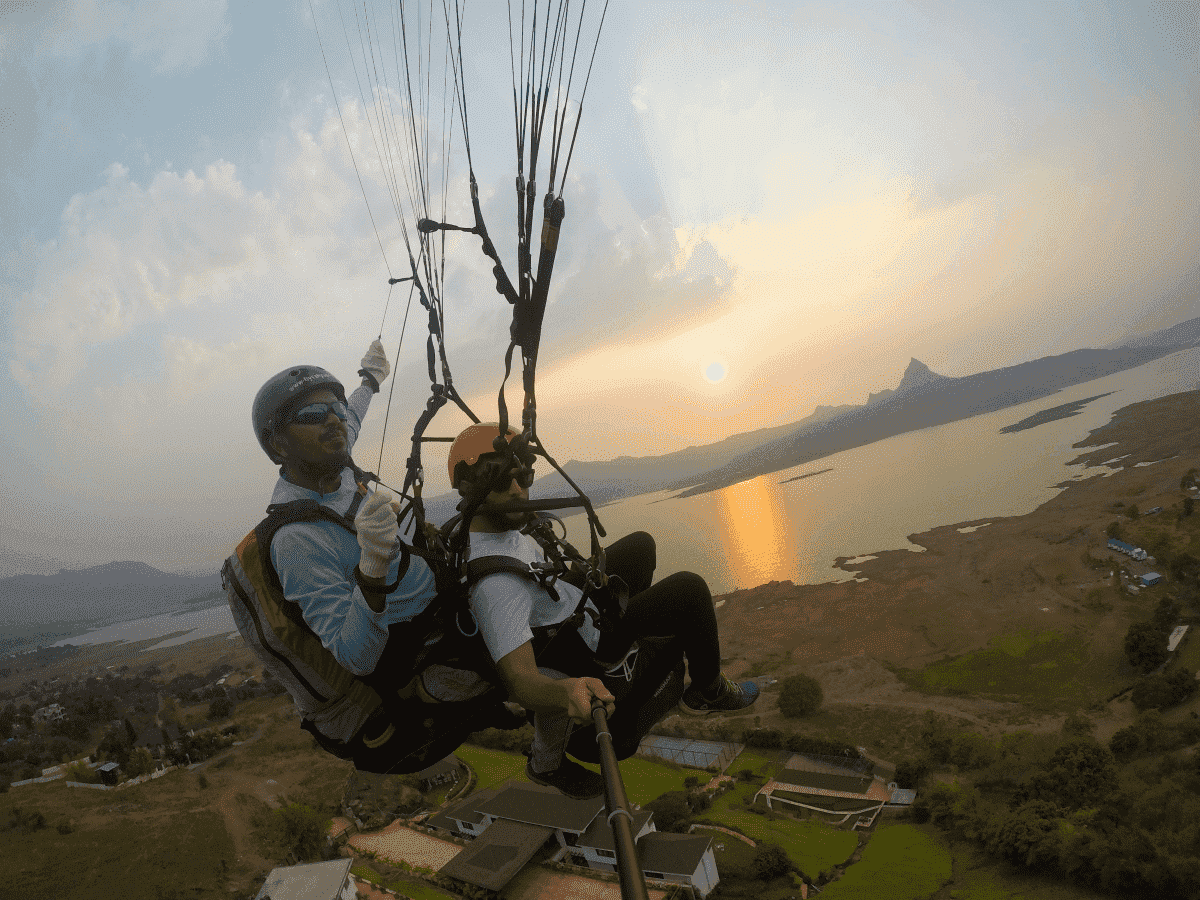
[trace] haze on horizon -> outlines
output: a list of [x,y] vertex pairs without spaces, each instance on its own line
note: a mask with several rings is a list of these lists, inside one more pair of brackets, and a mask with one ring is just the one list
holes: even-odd
[[[658,454],[804,418],[817,406],[864,402],[870,392],[895,386],[911,356],[954,377],[1084,347],[1099,347],[1200,315],[1200,5],[1188,2],[990,3],[662,2],[610,6],[565,198],[567,210],[538,371],[539,433],[559,460]],[[275,475],[249,430],[249,402],[266,377],[297,361],[324,365],[349,383],[383,316],[387,276],[329,87],[308,2],[81,2],[0,4],[0,152],[0,355],[1,450],[10,465],[0,484],[0,576],[136,558],[168,571],[213,567],[263,512]],[[449,250],[458,292],[447,295],[447,342],[457,387],[479,414],[493,417],[510,309],[494,291],[475,238],[463,238]],[[471,124],[486,202],[502,207],[513,178],[508,45],[482,20],[468,50],[479,93]],[[381,474],[399,480],[412,424],[427,398],[423,335],[409,322]],[[355,140],[367,140],[347,53],[329,56],[345,124]],[[399,226],[382,218],[383,183],[368,164],[363,174],[389,255],[400,259]],[[386,396],[378,396],[355,456],[377,466]],[[391,355],[399,341],[404,294],[396,292],[382,331]],[[428,493],[447,487],[436,447],[426,454]],[[313,3],[323,39],[335,32],[336,2]],[[451,435],[466,419],[444,412],[433,432]],[[496,241],[511,266],[511,242]]]

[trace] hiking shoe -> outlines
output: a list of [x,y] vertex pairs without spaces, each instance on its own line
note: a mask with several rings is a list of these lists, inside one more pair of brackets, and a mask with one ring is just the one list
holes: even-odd
[[752,681],[737,683],[722,675],[722,683],[715,697],[707,700],[700,690],[692,687],[681,697],[680,706],[685,713],[695,715],[703,715],[713,712],[731,712],[746,709],[758,699],[759,691],[757,684]]
[[537,784],[553,788],[574,799],[582,800],[602,796],[604,792],[604,781],[601,775],[565,758],[557,769],[543,773],[533,771],[531,760],[524,769],[529,780]]

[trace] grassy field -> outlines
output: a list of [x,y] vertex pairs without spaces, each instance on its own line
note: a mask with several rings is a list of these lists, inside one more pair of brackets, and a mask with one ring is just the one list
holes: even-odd
[[779,845],[799,868],[811,877],[815,877],[819,872],[843,863],[850,857],[857,845],[857,835],[851,832],[836,829],[813,820],[802,821],[783,818],[772,821],[749,811],[741,812],[732,810],[718,815],[706,814],[705,818],[730,826],[735,826],[755,841]]
[[[953,865],[953,873],[948,888],[936,895],[952,897],[956,900],[1104,900],[1108,896],[1043,877],[1031,874],[1010,864],[987,857],[971,844],[947,841],[946,835],[931,826],[905,826],[916,828],[951,854]],[[873,849],[875,837],[864,852],[863,863]],[[828,896],[836,899],[839,895],[831,892]]]
[[[184,895],[199,898],[228,897],[225,873],[237,865],[237,854],[221,816],[195,795],[194,778],[184,773],[172,773],[154,782],[116,792],[69,788],[63,782],[13,789],[0,800],[0,824],[9,823],[12,809],[35,810],[45,817],[47,827],[28,833],[6,831],[3,836],[5,864],[4,896],[51,897],[67,900],[112,897],[153,900]],[[74,828],[62,835],[57,826]]]
[[851,866],[841,878],[823,889],[822,895],[830,900],[864,900],[886,897],[890,900],[926,900],[952,878],[952,858],[950,852],[932,837],[910,824],[881,825],[871,839],[860,861]]
[[365,863],[352,866],[351,872],[359,879],[373,883],[389,889],[403,897],[407,897],[411,900],[455,900],[454,896],[425,883],[401,879],[387,880]]
[[683,790],[683,780],[691,774],[700,778],[702,783],[712,777],[706,772],[678,767],[639,757],[634,757],[620,762],[620,767],[628,799],[631,803],[642,805],[669,791]]
[[1119,654],[1093,655],[1083,635],[1024,629],[993,638],[986,649],[939,661],[919,670],[898,670],[897,674],[910,688],[930,693],[982,697],[999,700],[1018,700],[1029,708],[1045,712],[1082,709],[1123,686]]
[[476,790],[490,788],[512,779],[527,781],[524,773],[526,758],[522,755],[503,752],[465,744],[455,751],[456,756],[468,764],[475,772],[477,779]]
[[748,881],[753,887],[753,900],[790,900],[799,896],[798,877],[793,874],[766,882],[754,878],[753,860],[757,850],[742,841],[726,837],[720,834],[714,834],[714,854],[718,870],[727,889],[732,882],[737,885],[728,895],[734,897],[745,897],[744,888]]
[[[781,846],[796,865],[811,877],[823,870],[845,862],[857,845],[857,836],[850,832],[837,830],[814,820],[801,821],[783,817],[773,820],[751,811],[744,800],[753,798],[762,782],[757,784],[740,783],[732,790],[718,798],[702,818],[739,829],[757,842],[773,843]],[[728,770],[736,773],[748,768],[764,778],[781,768],[768,751],[744,750],[731,765]]]
[[[628,798],[631,803],[642,805],[669,791],[683,789],[683,781],[689,775],[697,775],[703,780],[708,780],[709,774],[638,757],[634,757],[619,763]],[[526,781],[525,770],[526,758],[522,755],[493,750],[463,744],[455,754],[475,770],[478,780],[477,790],[493,787],[511,779]],[[599,772],[599,766],[589,765],[588,767]]]

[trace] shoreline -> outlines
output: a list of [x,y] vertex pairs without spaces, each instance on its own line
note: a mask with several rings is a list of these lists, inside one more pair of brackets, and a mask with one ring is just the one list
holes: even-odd
[[[1142,611],[1136,599],[1112,592],[1116,608],[1104,614],[1084,606],[1088,592],[1111,583],[1081,562],[1084,551],[1107,557],[1105,527],[1118,517],[1114,501],[1169,508],[1181,502],[1180,479],[1189,469],[1200,465],[1200,390],[1196,390],[1138,402],[1117,410],[1109,422],[1072,446],[1081,452],[1069,463],[1108,468],[1089,477],[1061,483],[1059,493],[1025,515],[971,520],[938,527],[907,538],[924,551],[887,550],[836,559],[835,566],[855,576],[852,580],[811,585],[780,581],[715,596],[723,647],[731,677],[772,654],[791,657],[782,669],[826,674],[833,685],[826,687],[827,700],[853,702],[889,685],[916,698],[939,699],[903,688],[892,671],[913,670],[986,648],[993,639],[1025,631],[1057,631],[1086,642],[1092,655],[1119,660],[1125,628]],[[857,686],[838,684],[838,667]]]

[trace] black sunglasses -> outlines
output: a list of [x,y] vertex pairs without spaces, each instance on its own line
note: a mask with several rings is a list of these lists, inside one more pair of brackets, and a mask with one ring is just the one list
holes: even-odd
[[318,425],[324,423],[331,412],[341,420],[346,422],[348,415],[348,407],[342,400],[332,402],[319,402],[307,404],[296,411],[288,420],[289,424],[310,425]]
[[535,474],[531,465],[513,465],[510,460],[489,460],[484,462],[476,479],[486,482],[490,491],[500,492],[508,488],[514,478],[522,488],[529,488],[535,479]]

